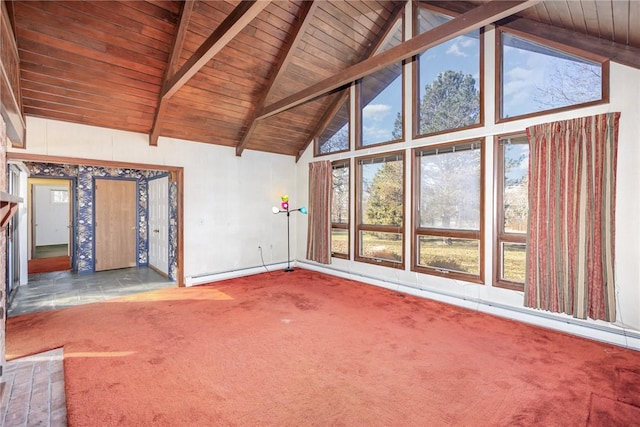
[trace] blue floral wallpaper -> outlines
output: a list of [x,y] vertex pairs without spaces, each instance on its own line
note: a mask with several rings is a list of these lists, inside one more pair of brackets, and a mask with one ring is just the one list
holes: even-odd
[[[44,163],[24,162],[33,177],[64,177],[73,178],[75,189],[73,197],[75,230],[73,266],[78,273],[93,273],[95,268],[94,257],[94,211],[93,207],[95,178],[128,179],[136,179],[138,186],[138,205],[137,222],[138,226],[137,247],[137,262],[139,266],[148,265],[148,178],[167,174],[167,171],[144,170],[78,165],[61,165]],[[171,280],[176,280],[177,272],[177,184],[170,180],[169,189],[169,219],[170,223],[169,234],[169,270],[168,275]]]

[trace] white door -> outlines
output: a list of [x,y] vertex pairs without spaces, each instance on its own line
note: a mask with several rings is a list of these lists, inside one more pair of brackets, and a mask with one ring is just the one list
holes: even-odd
[[169,209],[168,202],[168,185],[169,181],[167,176],[149,181],[149,195],[148,199],[149,207],[149,265],[160,272],[166,275],[168,274],[168,255],[169,243],[168,234],[169,224],[168,213]]

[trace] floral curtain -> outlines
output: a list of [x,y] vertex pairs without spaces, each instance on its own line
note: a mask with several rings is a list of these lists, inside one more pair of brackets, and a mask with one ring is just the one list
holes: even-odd
[[325,264],[330,264],[331,260],[331,246],[330,242],[331,230],[331,218],[332,172],[332,166],[330,161],[317,161],[309,164],[309,193],[308,226],[307,251],[307,259]]
[[619,112],[599,115],[533,126],[527,129],[530,146],[529,173],[529,214],[525,295],[525,306],[569,314],[579,318],[589,318],[615,321],[614,259],[616,170]]

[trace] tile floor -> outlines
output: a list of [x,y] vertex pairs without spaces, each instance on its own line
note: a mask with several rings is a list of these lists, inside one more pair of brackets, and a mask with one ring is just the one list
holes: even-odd
[[[23,427],[38,426],[63,427],[67,425],[66,403],[64,391],[63,348],[7,362],[0,386],[0,425],[8,427],[18,426]],[[175,282],[170,281],[149,268],[131,268],[107,271],[87,275],[80,275],[70,272],[43,273],[30,276],[27,285],[20,286],[13,297],[7,313],[9,317],[35,312],[61,308],[98,301],[141,292],[176,286]]]
[[112,298],[152,290],[176,286],[174,282],[170,281],[153,270],[145,267],[141,268],[132,268],[104,271],[91,274],[79,274],[67,271],[61,272],[35,274],[29,276],[28,284],[19,287],[12,299],[7,313],[8,317],[34,312],[57,309],[82,304],[101,301]]

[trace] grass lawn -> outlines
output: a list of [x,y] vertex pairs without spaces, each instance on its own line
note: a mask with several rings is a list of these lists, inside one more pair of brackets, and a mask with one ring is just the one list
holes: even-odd
[[[423,266],[475,274],[479,274],[479,241],[470,239],[446,239],[439,237],[420,236],[420,253],[419,264]],[[395,234],[391,233],[381,233],[363,232],[363,256],[394,261],[402,261],[403,244],[402,240],[394,240]],[[503,278],[515,282],[524,282],[525,274],[525,264],[526,246],[519,244],[509,244],[504,246]],[[344,230],[333,230],[331,246],[333,252],[348,253],[349,248],[348,233]]]

